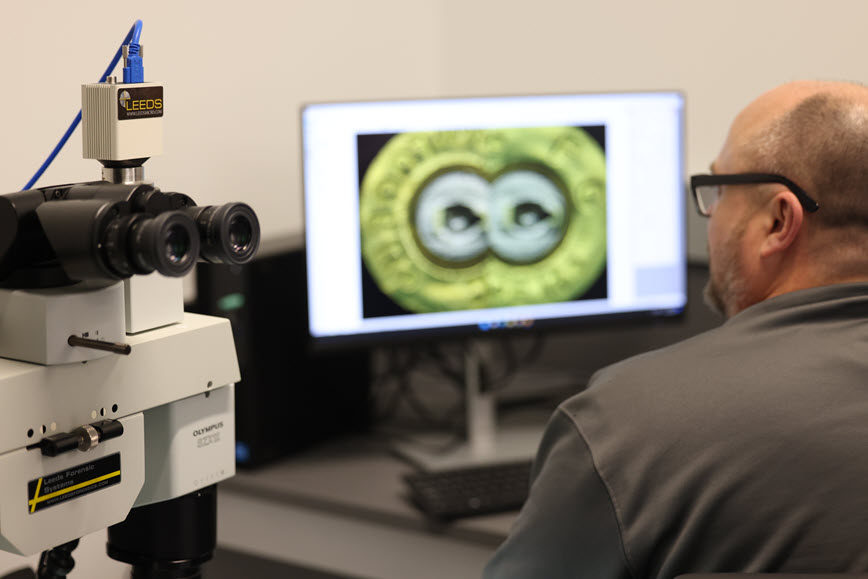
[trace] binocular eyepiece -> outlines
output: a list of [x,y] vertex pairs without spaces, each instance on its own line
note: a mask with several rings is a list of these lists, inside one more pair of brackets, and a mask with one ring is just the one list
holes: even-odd
[[170,211],[154,216],[138,213],[125,214],[111,221],[105,230],[101,259],[117,276],[122,278],[137,274],[147,274],[155,271],[170,277],[180,277],[190,271],[198,256],[200,244],[195,224],[189,216],[179,211]]
[[165,276],[179,277],[188,273],[197,261],[238,265],[250,261],[259,247],[260,232],[257,216],[248,205],[241,203],[199,207],[186,194],[164,193],[148,184],[128,185],[97,182],[29,190],[0,197],[0,223],[16,224],[13,236],[8,229],[0,251],[0,284],[21,287],[42,287],[89,279],[115,280],[156,271]]
[[260,234],[258,220],[252,209],[244,203],[229,203],[221,206],[190,207],[184,210],[195,222],[198,228],[201,245],[199,253],[201,260],[211,263],[242,264],[250,260],[258,248]]

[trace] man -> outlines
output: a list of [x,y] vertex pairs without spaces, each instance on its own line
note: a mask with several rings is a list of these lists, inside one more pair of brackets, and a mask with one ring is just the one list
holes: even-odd
[[536,458],[530,495],[510,535],[486,568],[486,578],[670,579],[687,572],[835,572],[868,570],[868,88],[842,83],[796,82],[773,89],[749,105],[736,119],[709,176],[695,176],[691,182],[700,211],[709,217],[710,279],[706,299],[729,318],[721,327],[670,347],[632,358],[596,373],[587,390],[562,403],[551,419]]

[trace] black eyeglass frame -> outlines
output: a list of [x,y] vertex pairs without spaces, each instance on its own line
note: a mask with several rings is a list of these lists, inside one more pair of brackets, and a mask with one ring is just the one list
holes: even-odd
[[761,173],[743,173],[739,174],[699,174],[691,176],[690,185],[698,212],[706,218],[709,214],[702,212],[701,205],[697,188],[704,186],[736,185],[751,184],[776,183],[784,185],[795,194],[803,208],[810,213],[816,212],[819,208],[819,204],[813,199],[800,187],[792,181],[780,175]]

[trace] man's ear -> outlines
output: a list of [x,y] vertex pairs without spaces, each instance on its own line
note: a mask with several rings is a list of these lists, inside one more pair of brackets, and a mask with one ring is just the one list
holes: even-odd
[[795,241],[803,226],[804,210],[797,197],[790,190],[782,190],[773,197],[765,208],[768,213],[767,226],[764,239],[760,251],[761,257],[768,257],[788,249]]

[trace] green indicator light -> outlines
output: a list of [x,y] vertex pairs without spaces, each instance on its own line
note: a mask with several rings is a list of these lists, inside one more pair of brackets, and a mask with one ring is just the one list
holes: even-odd
[[239,309],[245,305],[245,298],[243,294],[239,293],[233,293],[224,296],[218,300],[217,306],[219,310],[226,312]]

